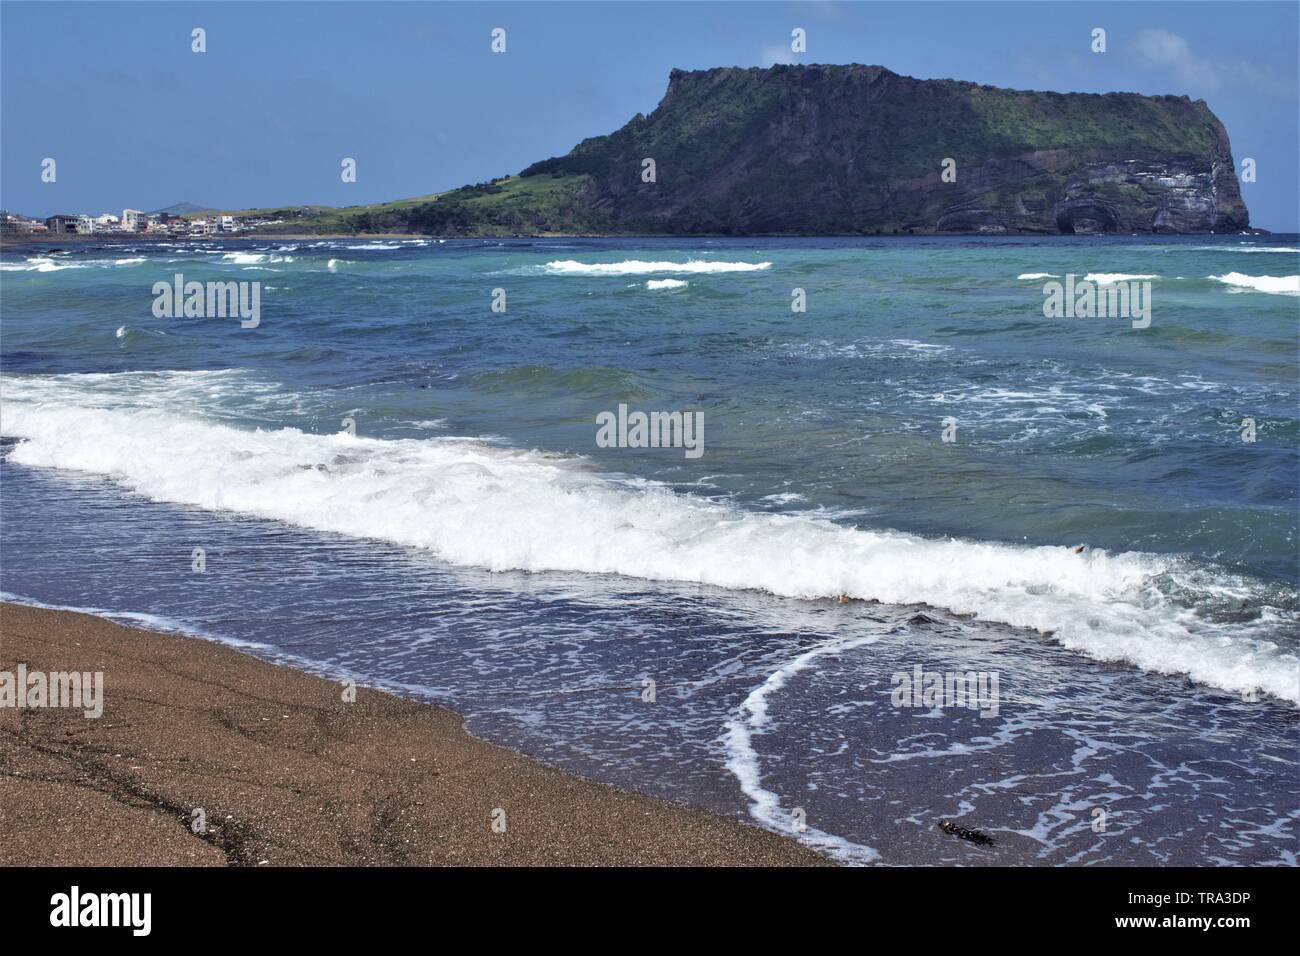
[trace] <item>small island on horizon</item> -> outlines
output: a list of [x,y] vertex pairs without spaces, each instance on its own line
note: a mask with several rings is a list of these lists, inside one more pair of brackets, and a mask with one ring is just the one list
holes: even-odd
[[142,216],[148,229],[96,232],[92,216],[51,216],[43,236],[23,227],[24,217],[6,217],[6,237],[206,236],[417,234],[454,237],[692,235],[744,236],[961,234],[965,235],[1254,232],[1238,183],[1227,131],[1205,102],[1187,97],[1018,91],[960,81],[915,79],[878,66],[851,64],[671,70],[667,92],[652,114],[636,116],[612,134],[585,139],[565,155],[542,160],[512,175],[435,194],[368,205],[341,207],[306,205],[216,211],[185,203]]

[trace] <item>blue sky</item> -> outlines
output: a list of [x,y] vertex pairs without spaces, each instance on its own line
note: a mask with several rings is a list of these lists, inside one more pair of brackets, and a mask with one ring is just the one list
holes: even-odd
[[[1015,88],[1184,94],[1206,100],[1228,129],[1236,159],[1255,158],[1259,180],[1242,188],[1255,225],[1287,233],[1298,231],[1298,16],[1295,2],[912,2],[904,3],[738,2],[322,3],[34,3],[0,2],[0,205],[28,215],[160,208],[182,200],[222,208],[295,203],[354,204],[418,195],[507,174],[651,111],[665,91],[669,69],[768,65],[776,61],[879,64],[920,78],[950,77]],[[788,54],[792,28],[807,30],[808,54]],[[1107,29],[1107,52],[1095,55],[1088,48],[1093,27]],[[493,54],[489,47],[492,27],[507,29],[507,53]],[[357,183],[340,182],[340,160],[357,159]],[[192,28],[206,29],[208,53],[191,53]],[[57,159],[57,183],[40,182],[44,157]]]

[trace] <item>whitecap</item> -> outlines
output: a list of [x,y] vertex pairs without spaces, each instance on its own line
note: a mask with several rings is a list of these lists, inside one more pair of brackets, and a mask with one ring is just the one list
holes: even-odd
[[1121,282],[1158,279],[1160,275],[1150,274],[1097,273],[1089,273],[1084,277],[1084,281],[1096,283],[1100,285],[1109,285]]
[[1300,275],[1280,276],[1253,276],[1233,272],[1220,276],[1210,276],[1206,278],[1234,287],[1233,291],[1250,290],[1272,294],[1293,295],[1300,295]]
[[605,276],[633,275],[663,272],[674,273],[704,274],[761,271],[772,267],[770,262],[755,263],[699,260],[690,260],[683,262],[628,260],[612,263],[584,263],[572,260],[559,260],[546,263],[543,268],[546,273],[556,275]]

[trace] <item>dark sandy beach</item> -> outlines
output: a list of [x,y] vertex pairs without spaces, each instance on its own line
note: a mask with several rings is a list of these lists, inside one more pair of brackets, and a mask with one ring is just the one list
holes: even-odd
[[[826,862],[797,844],[763,830],[582,780],[469,736],[453,712],[360,687],[354,703],[344,702],[343,686],[206,641],[125,627],[95,617],[0,603],[0,671],[91,671],[104,672],[103,717],[88,720],[79,709],[0,709],[0,865],[818,865]],[[207,830],[193,833],[194,810],[202,808]],[[505,832],[493,832],[493,811],[504,811]]]

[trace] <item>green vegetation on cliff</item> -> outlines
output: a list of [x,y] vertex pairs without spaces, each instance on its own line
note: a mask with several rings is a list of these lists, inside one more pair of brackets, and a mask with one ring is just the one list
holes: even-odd
[[516,176],[456,189],[444,193],[365,206],[268,208],[242,211],[238,213],[281,220],[278,226],[266,231],[318,234],[407,232],[438,235],[475,235],[494,236],[599,231],[601,219],[588,215],[576,196],[587,177],[576,175],[546,176],[523,179]]
[[[1248,227],[1225,130],[1203,102],[1182,97],[1013,91],[951,80],[916,80],[875,66],[810,66],[672,72],[667,93],[656,109],[608,135],[586,139],[566,155],[534,163],[519,175],[431,196],[373,206],[318,210],[285,223],[284,229],[319,232],[414,232],[445,235],[616,233],[721,234],[929,231],[1210,231]],[[654,159],[655,182],[642,181],[645,159]],[[947,159],[955,163],[956,179],[939,176]]]

